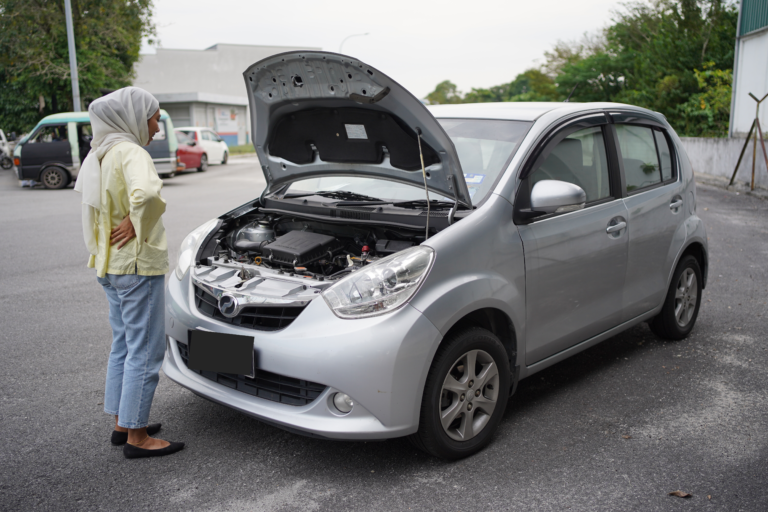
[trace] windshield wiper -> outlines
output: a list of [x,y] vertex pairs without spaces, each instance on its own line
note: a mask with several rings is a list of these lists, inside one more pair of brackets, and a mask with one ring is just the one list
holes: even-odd
[[[308,193],[285,195],[282,198],[297,198],[311,196],[319,196],[334,199],[353,201],[361,201],[366,203],[364,204],[369,204],[372,202],[380,202],[383,200],[365,195],[352,192],[338,190],[340,191],[320,191]],[[388,204],[388,202],[384,202],[383,204]]]
[[[419,208],[427,208],[427,200],[395,201],[377,200],[379,201],[343,201],[335,204],[338,206],[359,206],[382,205],[392,205],[397,207],[414,209]],[[454,202],[438,200],[431,200],[429,204],[431,209],[442,210],[453,208],[455,204]],[[462,204],[460,207],[465,208]]]

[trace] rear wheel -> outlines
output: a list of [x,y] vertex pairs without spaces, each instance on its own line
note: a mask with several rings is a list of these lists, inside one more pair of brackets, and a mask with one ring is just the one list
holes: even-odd
[[491,332],[481,328],[469,328],[454,335],[440,347],[428,374],[422,401],[418,432],[410,436],[409,440],[417,447],[435,456],[447,459],[458,459],[477,453],[490,442],[504,412],[508,400],[510,384],[510,370],[506,351],[497,337]]
[[176,173],[175,171],[172,172],[163,174],[159,174],[159,177],[162,179],[169,179],[175,177]]
[[221,164],[227,164],[228,158],[228,153],[226,150],[223,155],[223,158]]
[[205,172],[208,168],[208,159],[206,154],[202,154],[201,157],[199,166],[197,169],[198,172]]
[[48,167],[41,173],[41,180],[46,189],[63,189],[69,184],[70,180],[69,173],[60,167]]
[[7,156],[3,155],[1,160],[0,161],[0,166],[4,169],[10,169],[13,167],[13,163],[12,159]]
[[702,275],[698,262],[695,257],[688,255],[680,261],[674,275],[663,306],[661,312],[649,322],[650,329],[659,337],[672,340],[679,340],[685,338],[692,330],[696,321],[701,301],[701,293]]

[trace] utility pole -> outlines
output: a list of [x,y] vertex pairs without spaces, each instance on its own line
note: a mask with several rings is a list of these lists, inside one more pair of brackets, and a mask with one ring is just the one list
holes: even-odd
[[72,88],[73,98],[73,108],[75,112],[82,112],[82,107],[80,97],[79,83],[73,25],[71,4],[71,0],[64,0],[65,4],[65,10],[67,34],[70,68]]

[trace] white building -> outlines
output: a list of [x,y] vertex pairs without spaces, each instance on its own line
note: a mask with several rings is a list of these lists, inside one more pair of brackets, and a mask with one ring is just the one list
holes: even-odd
[[145,89],[153,94],[172,118],[174,126],[206,126],[215,130],[230,146],[250,143],[251,139],[247,93],[242,73],[252,64],[271,55],[296,50],[320,50],[320,48],[218,44],[204,50],[179,50],[158,48],[156,54],[143,54],[135,67],[136,75],[134,85]]
[[[768,93],[768,2],[764,0],[740,0],[740,6],[736,42],[729,136],[743,139],[747,134],[755,117],[756,103],[748,94],[751,93],[760,99]],[[760,123],[764,136],[768,136],[768,98],[760,106]]]

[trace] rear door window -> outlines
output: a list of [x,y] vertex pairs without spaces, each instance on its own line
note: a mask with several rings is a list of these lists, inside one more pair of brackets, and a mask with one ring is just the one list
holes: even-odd
[[585,191],[588,203],[611,197],[609,173],[606,148],[602,128],[597,126],[577,130],[559,142],[552,150],[546,158],[530,175],[531,188],[536,183],[543,180],[556,180],[571,183],[580,187]]
[[661,166],[662,181],[667,181],[673,178],[672,159],[672,155],[668,141],[664,133],[660,130],[655,129],[654,134],[655,140],[659,155]]
[[672,178],[672,161],[670,148],[663,132],[644,126],[617,124],[616,128],[626,184],[626,191],[630,194],[659,184]]

